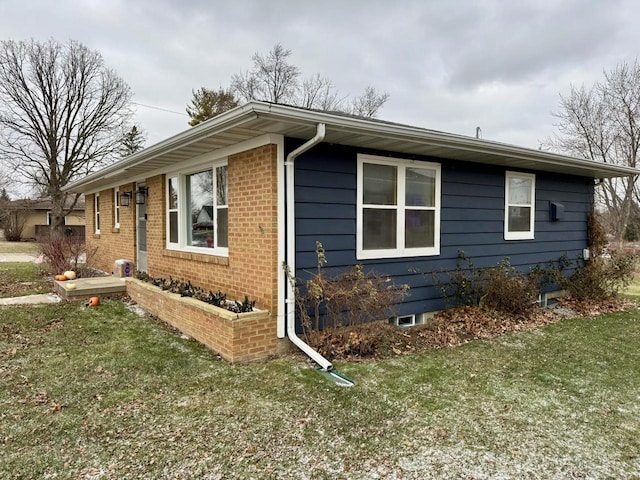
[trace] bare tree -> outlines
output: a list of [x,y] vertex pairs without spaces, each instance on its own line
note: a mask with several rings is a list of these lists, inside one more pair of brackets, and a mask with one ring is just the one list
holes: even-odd
[[333,84],[331,80],[317,73],[302,81],[301,97],[300,106],[307,108],[328,111],[344,111],[343,105],[346,97],[340,97],[336,88]]
[[[558,132],[544,142],[545,146],[572,155],[600,162],[632,167],[636,168],[640,143],[640,65],[636,62],[632,65],[623,63],[610,72],[604,72],[604,80],[596,83],[590,88],[571,86],[569,96],[561,96],[560,111],[554,114],[559,121],[557,125]],[[599,200],[606,208],[614,229],[613,233],[619,244],[623,241],[633,204],[640,199],[640,194],[635,177],[603,179],[596,190]]]
[[297,67],[289,63],[288,59],[292,53],[290,49],[286,49],[278,42],[266,56],[256,53],[252,57],[254,65],[252,70],[232,75],[231,87],[244,101],[261,100],[275,103],[294,104],[298,95],[300,71]]
[[351,108],[351,112],[355,115],[367,117],[375,117],[380,109],[389,98],[389,94],[385,92],[380,94],[376,89],[371,86],[367,86],[363,94],[353,99]]
[[74,179],[85,176],[116,157],[131,116],[130,108],[131,92],[125,82],[105,66],[101,55],[74,41],[62,44],[53,40],[43,43],[28,41],[0,41],[0,158],[25,181],[52,199],[52,228],[54,232],[62,232],[64,216],[75,206],[77,196],[65,205],[66,194],[61,189]]
[[231,89],[241,101],[259,100],[328,111],[339,111],[367,117],[375,117],[389,97],[389,93],[380,93],[369,85],[362,95],[355,97],[349,104],[347,100],[348,96],[340,95],[331,80],[317,73],[303,80],[299,68],[289,62],[292,51],[284,48],[281,44],[276,44],[267,55],[253,54],[253,68],[247,71],[234,74],[231,81]]

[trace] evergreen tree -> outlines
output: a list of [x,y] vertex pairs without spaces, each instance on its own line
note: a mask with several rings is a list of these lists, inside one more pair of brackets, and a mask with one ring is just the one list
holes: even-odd
[[202,87],[196,91],[192,91],[193,97],[191,101],[191,105],[187,106],[186,111],[191,118],[188,125],[194,126],[218,115],[239,105],[239,103],[232,91],[221,88],[216,91]]
[[131,155],[144,148],[145,137],[144,132],[135,125],[128,131],[123,135],[122,143],[120,149],[120,154],[123,158],[127,156]]

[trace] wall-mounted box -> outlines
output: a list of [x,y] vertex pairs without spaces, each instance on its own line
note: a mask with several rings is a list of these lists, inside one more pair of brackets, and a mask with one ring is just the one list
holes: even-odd
[[564,205],[556,202],[550,202],[550,217],[551,221],[556,221],[563,220],[564,218]]

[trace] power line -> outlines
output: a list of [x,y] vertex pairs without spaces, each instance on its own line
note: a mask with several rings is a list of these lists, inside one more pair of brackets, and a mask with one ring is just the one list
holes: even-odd
[[135,102],[132,102],[133,105],[135,105],[153,109],[166,112],[180,115],[184,116],[188,116],[186,113],[180,112],[175,111],[163,108],[139,103]]

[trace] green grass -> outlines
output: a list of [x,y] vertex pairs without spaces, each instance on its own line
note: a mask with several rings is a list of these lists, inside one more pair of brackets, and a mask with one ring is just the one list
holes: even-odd
[[640,300],[640,275],[636,275],[636,276],[623,292],[624,296],[633,300]]
[[0,254],[11,253],[39,254],[40,250],[40,247],[38,243],[34,242],[10,242],[2,240],[0,243]]
[[640,325],[637,310],[594,318],[567,320],[536,331],[383,361],[341,364],[337,368],[358,382],[352,389],[333,386],[298,355],[244,366],[229,365],[196,343],[126,309],[121,302],[109,301],[94,309],[77,304],[0,308],[0,478],[107,478],[249,478],[298,479],[405,478],[640,478]]
[[10,297],[34,294],[49,293],[52,289],[51,280],[43,277],[40,266],[30,262],[0,262],[0,297]]

